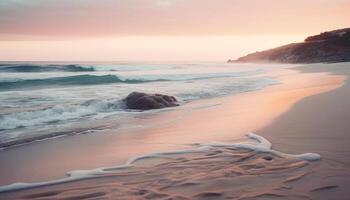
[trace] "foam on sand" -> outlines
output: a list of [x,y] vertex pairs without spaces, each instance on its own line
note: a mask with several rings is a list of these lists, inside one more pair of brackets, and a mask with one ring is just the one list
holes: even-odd
[[203,144],[208,146],[217,147],[232,147],[236,148],[252,150],[256,152],[272,153],[282,157],[292,157],[297,158],[308,161],[313,161],[318,160],[322,157],[319,154],[315,153],[306,153],[294,155],[295,154],[288,154],[277,151],[272,149],[272,145],[268,140],[263,137],[253,133],[248,133],[246,136],[252,140],[254,140],[258,142],[253,144],[249,143],[237,143],[233,144],[217,143],[213,143]]
[[[148,159],[163,158],[173,158],[177,156],[182,155],[201,153],[210,154],[210,152],[215,154],[215,151],[223,151],[226,149],[239,152],[240,151],[249,152],[249,155],[245,157],[251,157],[255,155],[264,154],[269,154],[272,156],[276,156],[281,158],[294,159],[302,161],[313,161],[318,160],[322,157],[320,155],[313,153],[308,153],[297,155],[288,154],[277,151],[272,149],[272,144],[266,139],[261,136],[257,135],[253,133],[249,133],[246,135],[249,140],[243,143],[236,143],[232,144],[213,142],[209,143],[197,144],[195,148],[185,150],[181,150],[162,152],[157,152],[134,157],[130,158],[125,164],[109,167],[100,168],[89,170],[80,170],[72,171],[67,173],[67,177],[60,179],[42,182],[32,183],[16,183],[0,187],[0,193],[18,190],[27,189],[38,187],[70,182],[79,180],[88,179],[111,175],[115,173],[120,169],[132,169],[137,162]],[[235,165],[234,163],[231,165]]]

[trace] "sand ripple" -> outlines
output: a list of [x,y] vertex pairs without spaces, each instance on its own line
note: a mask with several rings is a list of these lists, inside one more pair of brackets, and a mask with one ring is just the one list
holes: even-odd
[[[276,199],[280,199],[288,197],[294,199],[308,199],[308,194],[290,194],[291,183],[298,181],[311,173],[308,166],[310,162],[297,156],[281,153],[271,150],[271,143],[255,135],[249,135],[256,143],[233,144],[207,144],[191,150],[172,152],[166,152],[146,155],[130,159],[127,165],[96,170],[88,173],[89,177],[72,182],[64,181],[20,191],[16,194],[18,199],[170,199]],[[82,171],[71,172],[71,177],[81,176],[88,172]],[[325,189],[330,189],[334,187],[316,188],[314,192]]]

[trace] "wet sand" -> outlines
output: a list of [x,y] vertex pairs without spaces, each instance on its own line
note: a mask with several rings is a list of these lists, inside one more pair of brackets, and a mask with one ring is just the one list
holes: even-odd
[[[350,125],[349,121],[350,117],[350,84],[348,79],[341,88],[317,95],[305,98],[301,101],[295,104],[292,109],[275,120],[274,123],[267,127],[256,132],[267,138],[274,144],[274,148],[284,152],[294,153],[307,151],[316,152],[322,155],[322,161],[315,163],[312,167],[312,173],[294,184],[293,190],[296,192],[303,191],[309,191],[309,195],[313,199],[323,199],[334,200],[349,199],[350,191]],[[350,63],[345,63],[341,64],[319,65],[311,65],[297,69],[305,73],[320,72],[330,72],[333,74],[341,74],[350,77]],[[313,188],[324,188],[315,192],[310,192]]]
[[[58,172],[67,171],[67,167],[55,166],[56,164],[75,162],[89,168],[94,168],[90,163],[96,163],[97,167],[114,165],[106,161],[112,159],[114,154],[122,154],[113,160],[118,164],[139,153],[166,150],[192,148],[191,143],[218,141],[233,143],[240,141],[244,132],[260,130],[256,132],[272,141],[273,148],[286,153],[298,153],[315,152],[321,154],[322,160],[313,162],[271,154],[232,148],[215,148],[199,154],[192,153],[163,159],[152,159],[148,162],[137,163],[137,167],[118,172],[114,175],[57,185],[0,194],[1,198],[52,199],[72,198],[79,199],[98,199],[113,198],[126,199],[130,198],[139,199],[149,198],[172,199],[223,199],[227,198],[236,199],[307,199],[332,199],[330,195],[336,195],[337,199],[342,199],[340,195],[344,195],[349,185],[346,180],[350,177],[346,166],[349,153],[346,144],[349,140],[347,132],[346,116],[350,114],[346,109],[335,109],[332,101],[342,97],[342,106],[348,102],[349,96],[347,83],[341,89],[331,90],[339,87],[344,79],[348,68],[332,65],[308,66],[298,70],[305,72],[311,71],[316,72],[334,70],[340,75],[327,75],[323,73],[301,73],[289,70],[278,75],[284,84],[270,87],[261,91],[249,93],[187,105],[193,109],[180,109],[140,119],[146,128],[141,133],[121,134],[117,136],[112,134],[75,136],[67,139],[49,141],[13,149],[0,154],[2,160],[8,160],[12,156],[20,154],[28,155],[52,144],[70,148],[68,140],[76,147],[79,143],[79,149],[72,149],[72,154],[67,154],[67,149],[47,152],[47,157],[39,159],[38,171]],[[1,172],[9,172],[11,166],[25,164],[20,161],[1,166]],[[343,121],[342,128],[334,129],[327,121]],[[3,184],[14,180],[10,173],[4,173]],[[90,144],[91,158],[85,158],[86,150]],[[340,131],[330,138],[329,130]],[[57,163],[49,164],[52,158],[57,156]],[[33,170],[33,166],[27,166],[28,171]],[[34,175],[27,180],[39,178]],[[299,107],[310,104],[311,98],[311,106]],[[170,120],[164,124],[162,120]],[[80,167],[76,163],[73,167]]]

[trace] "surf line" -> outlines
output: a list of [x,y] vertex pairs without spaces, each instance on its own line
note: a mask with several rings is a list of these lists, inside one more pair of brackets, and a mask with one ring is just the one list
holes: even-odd
[[245,135],[252,142],[232,143],[234,144],[216,142],[204,143],[200,143],[197,147],[192,149],[158,152],[146,154],[130,158],[125,164],[108,167],[103,167],[90,170],[79,170],[71,171],[66,173],[67,176],[63,178],[49,181],[29,183],[15,183],[8,185],[0,186],[0,193],[33,188],[52,185],[87,179],[94,178],[104,175],[112,174],[116,170],[121,169],[132,168],[134,163],[140,160],[150,158],[156,158],[180,154],[194,153],[201,152],[205,152],[213,148],[225,147],[229,147],[239,149],[244,149],[253,151],[257,153],[269,153],[277,155],[281,157],[290,158],[295,158],[307,161],[315,161],[321,159],[320,155],[316,153],[290,154],[285,153],[277,151],[272,149],[272,144],[268,140],[261,136],[253,133],[249,133]]

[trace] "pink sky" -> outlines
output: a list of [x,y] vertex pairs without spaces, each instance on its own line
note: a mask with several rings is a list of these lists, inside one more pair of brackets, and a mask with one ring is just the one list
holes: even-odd
[[73,0],[1,0],[0,5],[0,60],[219,60],[237,57],[255,50],[260,50],[291,42],[301,41],[306,36],[333,29],[350,27],[350,0],[223,0]]

